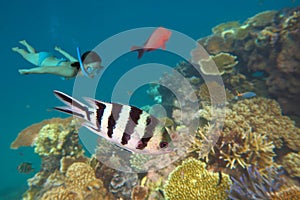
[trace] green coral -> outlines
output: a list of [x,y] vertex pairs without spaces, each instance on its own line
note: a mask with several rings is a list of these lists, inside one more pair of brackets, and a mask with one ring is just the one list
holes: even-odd
[[164,185],[164,190],[166,198],[170,200],[180,200],[184,199],[195,200],[206,200],[227,199],[228,197],[227,191],[229,190],[231,185],[231,181],[228,175],[222,173],[222,180],[220,183],[219,174],[207,171],[204,163],[193,158],[186,160],[171,173],[165,186]]

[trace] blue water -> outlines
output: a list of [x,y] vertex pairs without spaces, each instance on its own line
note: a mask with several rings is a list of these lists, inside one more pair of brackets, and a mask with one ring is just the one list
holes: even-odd
[[[16,168],[20,162],[27,161],[32,162],[37,169],[40,161],[31,148],[22,148],[14,151],[9,148],[10,144],[21,130],[34,123],[53,117],[65,117],[65,115],[47,109],[60,104],[52,94],[52,90],[56,89],[71,93],[74,80],[62,80],[58,77],[49,75],[33,75],[23,76],[18,73],[18,68],[29,68],[33,66],[21,58],[21,56],[11,51],[12,46],[20,46],[17,41],[25,39],[38,50],[53,51],[55,44],[76,55],[76,46],[80,46],[84,50],[92,49],[100,42],[117,33],[130,29],[142,27],[153,27],[162,26],[179,31],[195,39],[211,34],[211,28],[223,22],[235,20],[243,21],[259,12],[272,9],[280,9],[286,7],[294,7],[299,5],[299,1],[279,0],[265,0],[237,1],[229,0],[201,1],[197,0],[189,1],[146,0],[114,1],[103,0],[69,1],[48,0],[42,1],[33,0],[27,1],[10,0],[1,5],[0,20],[1,48],[1,66],[2,72],[0,88],[1,94],[1,129],[0,152],[1,164],[0,199],[15,199],[12,195],[20,194],[26,190],[26,180],[33,175],[18,174]],[[115,78],[114,74],[121,74],[117,67],[107,72],[106,79],[107,88]],[[103,98],[110,93],[101,88]]]

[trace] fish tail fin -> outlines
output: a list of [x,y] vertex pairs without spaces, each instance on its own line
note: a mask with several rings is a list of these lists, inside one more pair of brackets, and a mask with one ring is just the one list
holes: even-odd
[[88,106],[84,104],[70,96],[62,92],[55,90],[54,89],[54,93],[56,97],[66,105],[67,106],[58,107],[54,107],[54,109],[68,114],[74,115],[80,118],[88,121],[91,122],[91,112]]
[[133,51],[138,51],[138,59],[140,59],[143,55],[145,51],[146,50],[142,47],[138,46],[132,46],[130,50]]

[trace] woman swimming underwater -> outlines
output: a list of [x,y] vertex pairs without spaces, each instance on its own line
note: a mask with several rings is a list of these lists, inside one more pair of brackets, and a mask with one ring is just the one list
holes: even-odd
[[19,74],[52,74],[61,76],[67,79],[73,78],[79,75],[84,75],[92,79],[103,67],[101,65],[101,58],[96,52],[92,51],[88,51],[81,55],[79,48],[77,48],[78,60],[65,51],[58,47],[55,47],[55,50],[62,54],[66,58],[60,58],[62,59],[57,58],[48,52],[36,52],[36,50],[24,40],[18,42],[25,46],[27,50],[16,47],[12,48],[12,50],[20,54],[24,59],[38,67],[27,69],[19,69]]

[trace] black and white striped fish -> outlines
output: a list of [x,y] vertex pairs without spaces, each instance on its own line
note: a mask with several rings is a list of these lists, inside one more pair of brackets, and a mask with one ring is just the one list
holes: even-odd
[[84,104],[70,96],[59,91],[54,90],[54,93],[58,99],[68,106],[60,107],[55,107],[54,109],[70,114],[85,120],[82,125],[99,135],[123,148],[124,148],[132,152],[146,154],[162,154],[171,152],[169,145],[171,141],[170,136],[163,123],[153,116],[142,110],[136,107],[114,103],[108,103],[85,97],[83,98],[90,106]]

